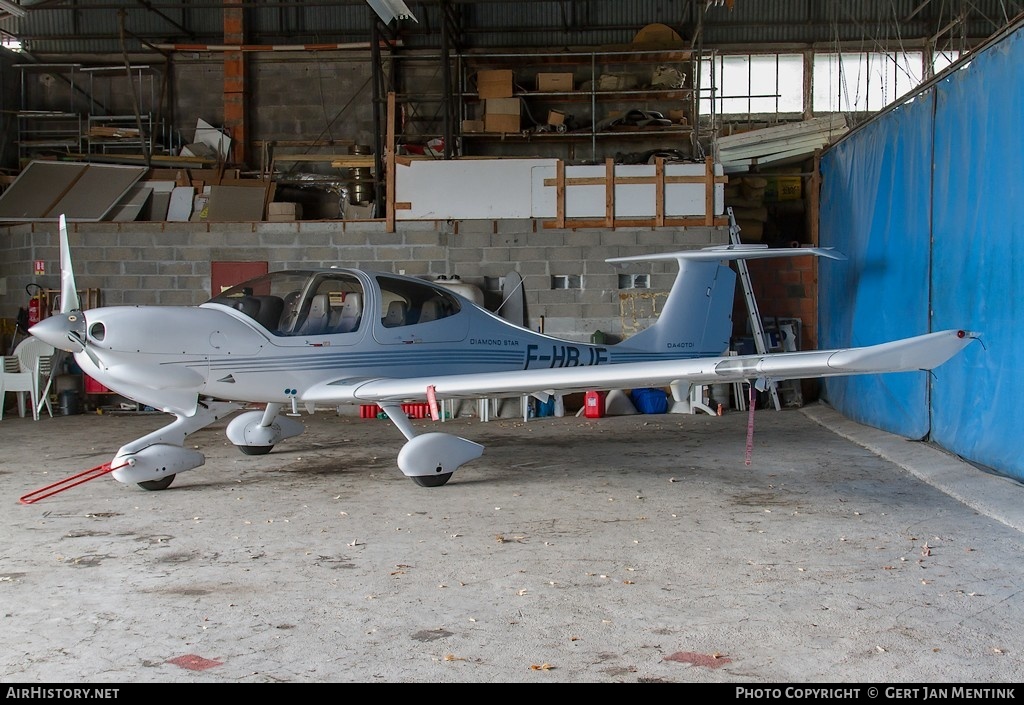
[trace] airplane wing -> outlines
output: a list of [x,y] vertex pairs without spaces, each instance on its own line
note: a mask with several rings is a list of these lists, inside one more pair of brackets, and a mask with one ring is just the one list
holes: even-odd
[[564,393],[594,389],[626,389],[677,384],[711,384],[763,379],[785,380],[861,374],[929,370],[941,365],[977,337],[965,331],[947,330],[865,347],[855,348],[716,357],[516,371],[395,378],[342,378],[314,387],[301,396],[303,401],[329,403],[370,403],[426,401],[431,386],[437,399],[481,398],[489,396]]

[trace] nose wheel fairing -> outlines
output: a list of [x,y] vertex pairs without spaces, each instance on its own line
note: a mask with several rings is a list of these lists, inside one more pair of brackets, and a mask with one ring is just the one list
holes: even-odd
[[215,402],[200,405],[197,412],[191,416],[177,415],[175,421],[151,433],[121,447],[111,462],[111,466],[117,468],[110,473],[118,481],[124,483],[156,483],[150,486],[156,487],[172,475],[198,467],[205,463],[205,456],[197,451],[183,447],[184,439],[190,434],[220,419],[239,408],[237,403]]
[[146,483],[160,483],[177,474],[205,464],[205,457],[202,453],[176,445],[156,443],[129,454],[118,453],[111,465],[116,466],[124,463],[124,466],[112,472],[113,477],[120,482],[141,484]]

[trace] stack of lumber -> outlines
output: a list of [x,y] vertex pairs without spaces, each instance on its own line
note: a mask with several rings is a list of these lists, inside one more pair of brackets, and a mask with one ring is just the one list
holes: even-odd
[[89,127],[88,134],[91,137],[104,138],[129,138],[138,139],[141,133],[139,129],[120,126],[100,126],[98,125]]
[[718,157],[726,173],[749,171],[754,167],[770,164],[792,163],[812,156],[815,151],[823,148],[848,131],[845,117],[840,115],[819,118],[720,137],[716,141]]

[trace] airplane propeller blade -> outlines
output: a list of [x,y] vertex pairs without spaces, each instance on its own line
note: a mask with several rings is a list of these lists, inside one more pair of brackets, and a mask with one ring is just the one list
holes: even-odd
[[32,326],[31,333],[38,338],[60,350],[73,353],[86,352],[92,361],[99,366],[99,362],[95,354],[87,345],[87,321],[82,311],[74,276],[69,244],[66,217],[62,213],[59,217],[59,238],[61,269],[61,280],[60,311]]
[[[81,331],[74,329],[68,331],[68,340],[80,345],[81,349],[98,368],[102,368],[103,366],[95,352],[85,339],[84,326],[84,316],[81,320],[83,330]],[[69,314],[68,319],[72,318]]]
[[61,214],[59,218],[59,236],[61,276],[61,313],[69,313],[75,310],[80,310],[80,302],[75,281],[68,239],[68,234],[65,215]]

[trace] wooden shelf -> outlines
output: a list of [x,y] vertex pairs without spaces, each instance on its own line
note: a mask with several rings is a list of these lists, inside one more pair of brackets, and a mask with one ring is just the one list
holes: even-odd
[[516,139],[524,141],[539,140],[564,141],[585,141],[594,138],[648,138],[660,136],[689,136],[694,131],[689,127],[656,127],[654,128],[635,128],[594,132],[590,131],[554,132],[541,132],[529,131],[500,133],[496,132],[463,133],[462,138],[467,139]]
[[[517,97],[535,101],[543,101],[565,103],[590,101],[591,100],[621,102],[629,98],[646,101],[660,101],[683,100],[689,98],[693,95],[693,90],[681,88],[659,89],[646,89],[612,90],[599,90],[591,91],[584,89],[558,92],[550,91],[518,91],[513,93],[513,97]],[[468,99],[485,100],[479,98],[477,93],[467,93],[463,96]]]

